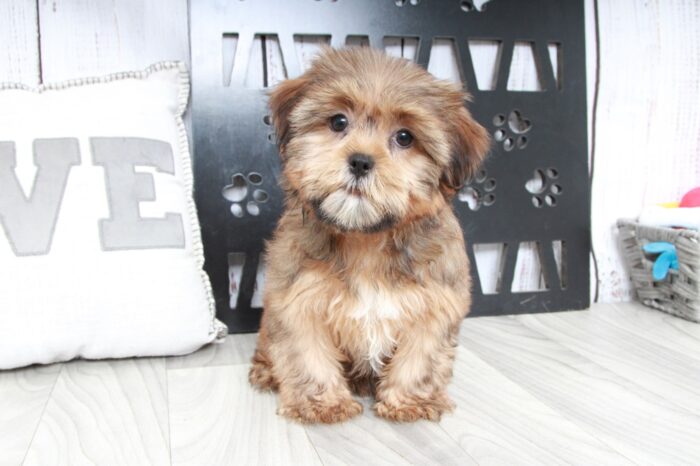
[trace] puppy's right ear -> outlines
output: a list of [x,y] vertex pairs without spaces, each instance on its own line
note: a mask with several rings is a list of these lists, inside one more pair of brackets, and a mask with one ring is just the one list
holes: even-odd
[[291,112],[301,99],[308,84],[308,79],[303,76],[298,78],[285,80],[274,87],[269,94],[269,105],[271,112],[272,120],[280,147],[280,152],[283,156],[285,146],[289,140],[290,136],[290,122],[289,120]]

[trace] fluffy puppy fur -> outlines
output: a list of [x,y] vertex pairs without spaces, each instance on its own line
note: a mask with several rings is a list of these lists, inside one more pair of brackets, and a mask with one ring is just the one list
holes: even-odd
[[451,207],[451,200],[465,179],[475,171],[489,147],[488,135],[463,106],[467,95],[455,85],[438,80],[417,65],[368,48],[326,49],[303,76],[282,82],[270,93],[270,106],[283,160],[282,184],[286,194],[286,208],[272,240],[267,245],[267,272],[260,334],[249,381],[259,388],[279,391],[279,414],[303,422],[341,422],[362,412],[362,406],[352,398],[353,393],[376,396],[375,413],[393,421],[437,420],[453,407],[445,389],[451,377],[458,329],[470,306],[470,274],[462,232]]

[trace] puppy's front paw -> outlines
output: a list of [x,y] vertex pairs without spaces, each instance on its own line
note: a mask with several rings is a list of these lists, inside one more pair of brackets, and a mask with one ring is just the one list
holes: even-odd
[[307,401],[288,406],[282,406],[278,411],[279,414],[302,423],[326,423],[326,424],[342,422],[362,413],[363,409],[362,405],[353,399],[341,399],[332,404]]
[[379,401],[374,405],[374,409],[377,415],[392,421],[399,422],[414,422],[418,420],[423,419],[434,421],[439,421],[443,413],[452,412],[453,404],[446,396],[435,399],[415,399],[408,403],[389,403],[385,401]]

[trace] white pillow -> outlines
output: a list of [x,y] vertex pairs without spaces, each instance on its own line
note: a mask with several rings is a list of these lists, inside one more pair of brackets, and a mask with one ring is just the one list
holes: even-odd
[[226,335],[226,327],[215,319],[215,308],[208,278],[203,269],[203,251],[192,191],[192,175],[187,136],[182,119],[189,95],[189,79],[183,63],[159,63],[144,71],[74,81],[32,89],[12,84],[0,85],[0,369],[69,360],[78,357],[93,359],[185,354]]

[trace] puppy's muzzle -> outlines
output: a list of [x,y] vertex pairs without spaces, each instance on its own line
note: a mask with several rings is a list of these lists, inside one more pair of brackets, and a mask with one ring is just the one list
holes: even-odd
[[359,153],[355,153],[349,156],[348,161],[350,171],[357,180],[363,177],[368,175],[374,166],[374,160],[371,156],[364,154]]

